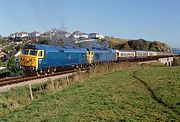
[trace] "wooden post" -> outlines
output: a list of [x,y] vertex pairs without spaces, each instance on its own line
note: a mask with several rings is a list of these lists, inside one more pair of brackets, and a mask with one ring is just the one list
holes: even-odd
[[50,79],[52,86],[53,90],[55,87],[53,78]]
[[66,73],[67,83],[68,85],[69,83],[69,78],[67,74]]
[[107,73],[109,71],[109,67],[108,66],[110,64],[105,64],[108,65],[106,66],[107,68]]
[[50,80],[51,80],[52,85],[54,85],[54,81],[52,77]]
[[33,100],[33,97],[31,85],[29,82],[29,87],[31,99]]

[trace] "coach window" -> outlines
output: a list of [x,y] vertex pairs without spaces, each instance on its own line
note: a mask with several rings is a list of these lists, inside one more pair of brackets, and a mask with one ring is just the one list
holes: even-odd
[[119,55],[121,54],[117,53],[117,57],[121,56]]

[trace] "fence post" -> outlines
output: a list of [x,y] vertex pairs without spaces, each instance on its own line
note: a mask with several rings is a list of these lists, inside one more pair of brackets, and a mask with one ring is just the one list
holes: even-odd
[[31,85],[29,82],[29,87],[31,99],[33,100],[33,97]]
[[109,70],[109,64],[106,64],[106,69],[108,73]]
[[67,74],[66,73],[67,83],[68,85],[69,83],[69,78]]
[[54,81],[52,77],[50,80],[53,86],[54,86]]

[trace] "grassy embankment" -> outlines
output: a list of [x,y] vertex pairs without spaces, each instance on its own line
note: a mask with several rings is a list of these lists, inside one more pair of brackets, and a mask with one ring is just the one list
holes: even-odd
[[[23,87],[0,95],[0,116],[1,120],[7,121],[76,121],[80,120],[82,121],[105,120],[103,121],[126,120],[161,121],[172,121],[170,120],[180,121],[179,117],[180,108],[179,104],[180,100],[180,75],[178,75],[180,72],[180,67],[143,67],[143,69],[137,68],[131,69],[127,69],[112,73],[106,74],[100,76],[92,77],[84,82],[75,82],[62,89],[56,85],[53,86],[59,89],[53,90],[52,85],[50,85],[48,90],[52,92],[41,92],[44,90],[39,88],[37,85],[33,86],[35,98],[32,102],[29,97],[28,89]],[[159,99],[165,103],[163,104],[153,98],[151,92],[147,88],[147,86],[153,91],[155,96]],[[146,86],[132,76],[136,75],[146,83]],[[99,69],[102,72],[106,70]]]

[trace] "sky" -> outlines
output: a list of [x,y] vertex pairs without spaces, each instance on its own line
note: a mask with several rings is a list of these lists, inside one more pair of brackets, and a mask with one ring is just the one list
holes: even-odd
[[7,36],[11,33],[24,31],[29,32],[36,31],[43,32],[53,29],[51,28],[63,29],[69,32],[73,32],[77,30],[89,33],[94,32],[98,32],[104,35],[130,39],[138,39],[142,38],[148,40],[154,41],[157,40],[168,44],[172,47],[180,48],[180,0],[0,0],[0,35]]

